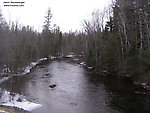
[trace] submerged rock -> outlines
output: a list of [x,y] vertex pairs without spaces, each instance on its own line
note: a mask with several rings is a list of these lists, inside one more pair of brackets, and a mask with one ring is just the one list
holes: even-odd
[[146,86],[146,83],[144,82],[137,82],[135,81],[134,83],[135,85]]
[[42,66],[39,66],[39,68],[44,68],[43,64]]
[[50,75],[50,73],[46,73],[46,76]]
[[20,98],[16,101],[21,102],[22,102],[22,99]]
[[56,84],[53,84],[49,85],[50,88],[52,88],[56,87]]

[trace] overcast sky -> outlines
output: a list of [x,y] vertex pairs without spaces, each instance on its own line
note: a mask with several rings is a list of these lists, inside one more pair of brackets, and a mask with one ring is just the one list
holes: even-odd
[[[50,7],[53,15],[52,20],[52,24],[57,24],[63,32],[67,32],[72,29],[73,31],[77,29],[78,30],[80,30],[82,26],[81,25],[81,21],[91,16],[92,11],[99,9],[101,10],[112,0],[0,0],[0,5],[2,9],[3,14],[7,21],[9,20],[14,21],[20,21],[18,22],[24,25],[29,25],[34,27],[37,31],[41,31],[43,23],[44,23],[44,17],[48,8],[49,7]],[[10,2],[11,1],[16,2],[24,1],[25,3],[23,7],[4,7],[4,3],[2,2],[8,2],[6,1]]]

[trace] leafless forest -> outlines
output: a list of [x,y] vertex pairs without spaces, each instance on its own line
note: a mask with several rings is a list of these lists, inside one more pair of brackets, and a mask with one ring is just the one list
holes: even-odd
[[84,31],[79,31],[66,33],[62,33],[57,25],[51,25],[51,21],[52,15],[51,9],[49,8],[45,17],[45,21],[43,25],[43,31],[40,33],[37,32],[29,26],[23,26],[18,23],[14,23],[8,24],[3,17],[1,9],[0,16],[0,66],[1,70],[8,68],[13,72],[21,71],[22,68],[27,65],[32,61],[34,61],[39,58],[60,55],[64,55],[69,53],[73,53],[78,54],[84,53],[85,58],[84,59],[88,65],[93,67],[97,70],[105,70],[111,74],[115,74],[121,76],[130,76],[134,79],[141,79],[141,76],[147,77],[148,82],[149,80],[149,71],[150,63],[149,59],[150,57],[149,53],[150,49],[150,21],[149,23],[150,15],[150,7],[149,9],[150,4],[149,0],[117,0],[114,2],[112,2],[111,6],[105,8],[103,12],[97,11],[92,12],[92,19],[90,20],[84,19],[82,22]]

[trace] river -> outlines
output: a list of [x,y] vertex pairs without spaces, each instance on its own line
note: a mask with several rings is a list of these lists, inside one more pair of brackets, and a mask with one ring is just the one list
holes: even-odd
[[[0,84],[1,91],[4,90],[15,93],[19,94],[24,95],[26,99],[32,102],[37,103],[43,105],[38,108],[31,111],[31,113],[150,113],[150,95],[145,93],[143,90],[135,86],[127,80],[118,79],[116,78],[103,76],[101,75],[97,75],[85,69],[85,68],[78,64],[70,62],[70,60],[54,60],[42,65],[38,66],[29,74],[22,76],[15,76],[5,82]],[[51,88],[48,86],[52,84],[56,84],[56,88]]]

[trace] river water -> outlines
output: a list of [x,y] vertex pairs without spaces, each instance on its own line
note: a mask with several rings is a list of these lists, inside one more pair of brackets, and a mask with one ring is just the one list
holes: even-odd
[[[36,103],[43,105],[38,108],[31,111],[31,113],[150,113],[150,95],[145,93],[145,91],[137,87],[132,84],[127,80],[117,79],[112,77],[108,77],[100,75],[96,75],[82,67],[80,64],[72,63],[68,60],[55,60],[50,62],[43,65],[37,66],[30,74],[22,76],[15,76],[7,81],[0,84],[0,88],[7,91],[23,95],[30,101]],[[51,88],[48,86],[52,84],[56,84],[56,88]]]

